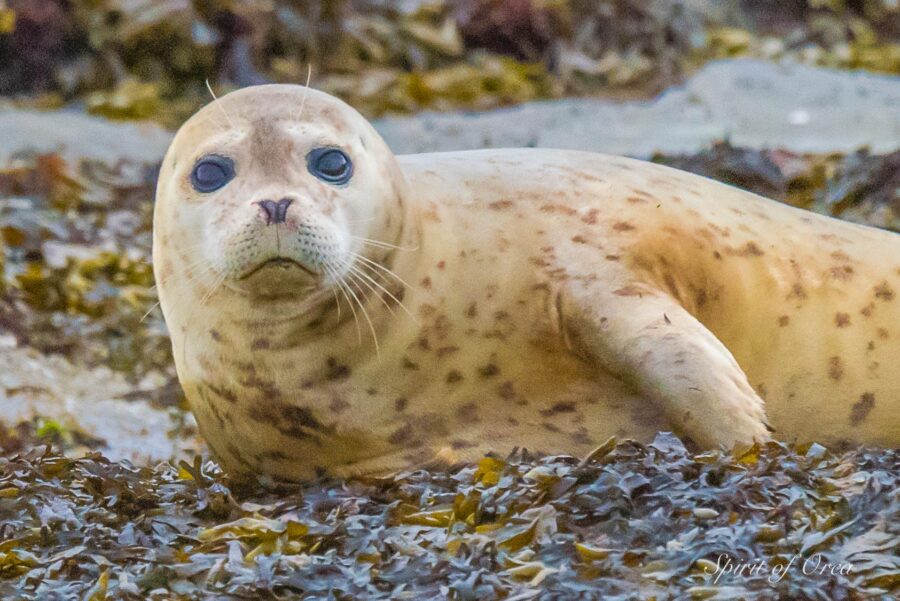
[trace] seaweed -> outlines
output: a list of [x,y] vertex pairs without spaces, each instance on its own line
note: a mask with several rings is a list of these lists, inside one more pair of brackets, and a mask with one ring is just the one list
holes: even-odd
[[705,61],[723,57],[750,56],[900,74],[900,6],[891,0],[827,1],[681,3],[631,0],[443,0],[394,3],[377,0],[345,0],[213,2],[202,0],[119,1],[10,0],[0,11],[0,94],[27,96],[26,103],[45,106],[76,101],[95,113],[118,119],[154,119],[175,127],[207,100],[206,80],[220,91],[265,82],[303,83],[310,68],[315,86],[343,98],[369,116],[432,109],[484,109],[534,99],[578,95],[652,95],[679,81]]
[[[686,598],[709,599],[892,599],[900,590],[900,456],[896,450],[830,452],[818,445],[790,446],[779,443],[692,455],[674,435],[662,433],[649,445],[611,440],[588,458],[534,456],[524,451],[446,470],[400,472],[389,476],[277,486],[230,483],[213,462],[145,467],[111,462],[96,454],[73,460],[46,448],[0,459],[0,592],[5,598],[166,599],[377,599]],[[742,563],[762,566],[749,573],[734,568]]]

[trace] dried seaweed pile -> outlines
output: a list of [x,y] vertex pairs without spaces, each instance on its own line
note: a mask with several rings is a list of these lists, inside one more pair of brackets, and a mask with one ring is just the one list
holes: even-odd
[[[794,448],[774,443],[728,454],[714,451],[692,456],[673,435],[661,434],[650,446],[610,441],[584,460],[564,456],[537,458],[519,453],[504,460],[488,457],[476,465],[443,471],[402,473],[382,479],[361,479],[260,493],[261,487],[230,488],[212,463],[138,469],[92,456],[72,461],[47,450],[0,460],[0,596],[21,599],[271,599],[301,596],[323,599],[571,599],[575,598],[818,599],[893,599],[900,588],[900,453],[858,450],[837,456],[816,445]],[[766,566],[751,573],[721,573],[729,560]]]
[[73,3],[63,0],[10,0],[0,5],[0,94],[37,96],[42,105],[81,99],[93,112],[120,118],[153,117],[175,126],[207,99],[206,78],[219,89],[265,82],[303,82],[311,65],[317,88],[337,94],[370,116],[430,108],[485,108],[533,99],[576,94],[646,94],[660,91],[702,62],[714,58],[744,56],[791,59],[816,64],[900,74],[900,7],[894,0],[825,0],[678,2],[667,0],[411,0],[314,0],[310,1],[106,0]]

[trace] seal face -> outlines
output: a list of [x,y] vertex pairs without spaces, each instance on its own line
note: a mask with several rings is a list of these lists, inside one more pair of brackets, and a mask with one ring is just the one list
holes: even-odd
[[584,454],[611,436],[643,438],[671,429],[703,446],[767,439],[772,428],[784,439],[900,444],[900,372],[888,368],[896,356],[900,308],[900,236],[799,211],[706,179],[652,164],[590,153],[521,149],[395,157],[367,121],[340,100],[300,86],[268,85],[236,91],[199,111],[179,130],[162,164],[154,218],[154,268],[181,384],[213,453],[235,474],[267,473],[284,480],[391,470],[433,460],[475,459],[487,451],[506,452],[517,446],[539,451]]

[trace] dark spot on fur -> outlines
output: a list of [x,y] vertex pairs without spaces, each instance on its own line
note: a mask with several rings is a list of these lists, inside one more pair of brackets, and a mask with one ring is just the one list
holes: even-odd
[[[216,404],[207,402],[207,404],[211,412],[216,419],[219,424],[220,429],[225,429],[225,422],[221,412]],[[205,395],[201,392],[201,396],[205,399]]]
[[867,318],[873,314],[875,307],[875,303],[870,303],[864,307],[860,310],[860,314]]
[[888,339],[889,337],[889,333],[887,329],[883,328],[878,328],[876,331],[879,338],[882,339]]
[[703,308],[706,304],[708,300],[708,294],[705,289],[701,289],[696,292],[695,297],[695,303],[698,308]]
[[582,236],[581,235],[577,235],[573,237],[572,236],[571,240],[576,243],[579,244],[587,244],[587,240]]
[[590,445],[594,444],[593,439],[589,435],[587,428],[583,427],[579,427],[576,431],[570,434],[572,441],[577,444]]
[[211,329],[210,328],[209,333],[212,339],[218,342],[221,341],[221,337],[220,333],[216,330],[215,329]]
[[465,440],[459,439],[451,441],[451,447],[456,450],[475,447],[475,444]]
[[237,447],[232,443],[228,441],[226,447],[232,457],[239,463],[245,467],[252,467],[250,463],[245,459],[243,455]]
[[597,218],[600,210],[594,208],[589,210],[588,213],[581,217],[581,221],[587,224],[592,225],[597,223]]
[[618,261],[621,259],[620,255],[616,255],[610,254],[605,256],[605,259],[609,261]]
[[783,315],[778,318],[777,322],[780,328],[781,327],[785,327],[789,325],[790,321],[790,317],[786,315]]
[[329,409],[334,413],[340,413],[344,411],[350,407],[350,404],[345,401],[339,397],[334,397],[329,405]]
[[477,316],[477,306],[475,302],[472,302],[466,310],[465,315],[470,318],[473,318]]
[[850,315],[846,313],[840,312],[835,314],[834,322],[836,327],[841,328],[848,327],[851,322]]
[[489,208],[496,210],[502,210],[507,209],[515,205],[511,200],[500,200],[489,203]]
[[237,403],[238,399],[237,395],[231,390],[227,388],[218,386],[209,382],[204,382],[205,385],[215,394],[219,397],[233,404]]
[[468,403],[457,408],[456,413],[457,418],[462,422],[469,423],[475,423],[479,421],[477,404],[473,403]]
[[422,279],[420,283],[422,287],[426,289],[430,289],[432,285],[432,282],[430,277],[427,276]]
[[841,261],[846,261],[844,262],[850,261],[850,257],[847,254],[840,251],[833,251],[830,256],[836,260]]
[[412,427],[408,422],[390,434],[388,438],[388,442],[395,445],[401,445],[409,441],[412,435]]
[[308,408],[291,405],[283,405],[282,414],[286,420],[292,424],[313,430],[320,431],[325,431],[329,429],[318,420]]
[[617,222],[612,226],[613,230],[622,232],[626,231],[630,231],[636,229],[633,225],[627,222]]
[[875,406],[875,398],[874,394],[870,392],[866,392],[861,395],[859,400],[852,407],[849,422],[851,426],[858,426],[864,421]]
[[886,301],[890,301],[894,299],[895,294],[893,290],[886,281],[875,287],[875,297],[881,300]]
[[251,388],[260,391],[265,396],[270,399],[277,399],[281,397],[281,393],[274,383],[270,381],[262,379],[255,375],[250,375],[247,378],[240,380],[240,384],[248,388]]
[[331,381],[343,380],[349,377],[351,373],[351,369],[348,365],[340,364],[335,357],[328,357],[326,360],[326,380]]
[[479,368],[478,371],[481,377],[486,378],[494,377],[500,373],[500,369],[497,365],[493,363],[489,363]]
[[742,257],[753,257],[762,256],[766,253],[754,242],[749,242],[739,249],[726,249],[727,253]]
[[791,298],[802,299],[806,299],[807,297],[805,290],[800,283],[796,283],[792,285],[791,292],[788,294],[787,299],[793,299]]
[[276,411],[270,406],[265,406],[258,405],[254,406],[251,406],[248,412],[248,416],[254,421],[269,424],[277,427],[280,423],[280,418]]
[[408,358],[409,357],[403,357],[403,368],[409,370],[419,370],[419,365]]
[[576,407],[574,402],[559,402],[547,409],[540,411],[540,414],[545,417],[549,417],[563,413],[571,413],[576,411]]
[[266,451],[261,454],[261,457],[270,460],[279,461],[283,461],[288,459],[290,457],[281,451],[275,450],[273,451]]
[[498,386],[498,394],[503,400],[511,401],[516,399],[516,395],[513,382],[511,381],[507,381]]
[[851,279],[854,273],[854,271],[852,267],[848,265],[841,265],[830,269],[830,274],[832,278],[843,281],[847,281]]
[[831,379],[836,381],[840,381],[844,374],[844,367],[841,358],[837,356],[834,356],[829,359],[828,366],[828,374]]
[[543,428],[547,430],[555,433],[559,433],[560,432],[560,428],[553,424],[546,422],[544,422],[541,424]]
[[460,371],[453,369],[455,370],[450,370],[447,374],[446,378],[446,382],[452,384],[460,381],[464,378]]
[[394,403],[395,411],[399,412],[403,412],[407,408],[408,404],[408,399],[404,397],[400,397],[396,399]]
[[252,350],[262,350],[270,348],[270,340],[263,338],[261,339],[257,339],[252,342]]

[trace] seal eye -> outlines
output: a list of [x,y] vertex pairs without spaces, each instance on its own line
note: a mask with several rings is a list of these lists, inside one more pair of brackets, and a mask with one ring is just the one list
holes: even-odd
[[344,184],[349,180],[352,174],[352,163],[348,155],[342,150],[335,148],[318,148],[312,150],[308,156],[308,170],[316,177],[328,183],[339,185]]
[[207,155],[199,160],[195,165],[190,176],[191,183],[195,190],[202,193],[207,193],[212,192],[221,188],[225,185],[233,178],[235,174],[233,161],[226,157],[218,155]]

